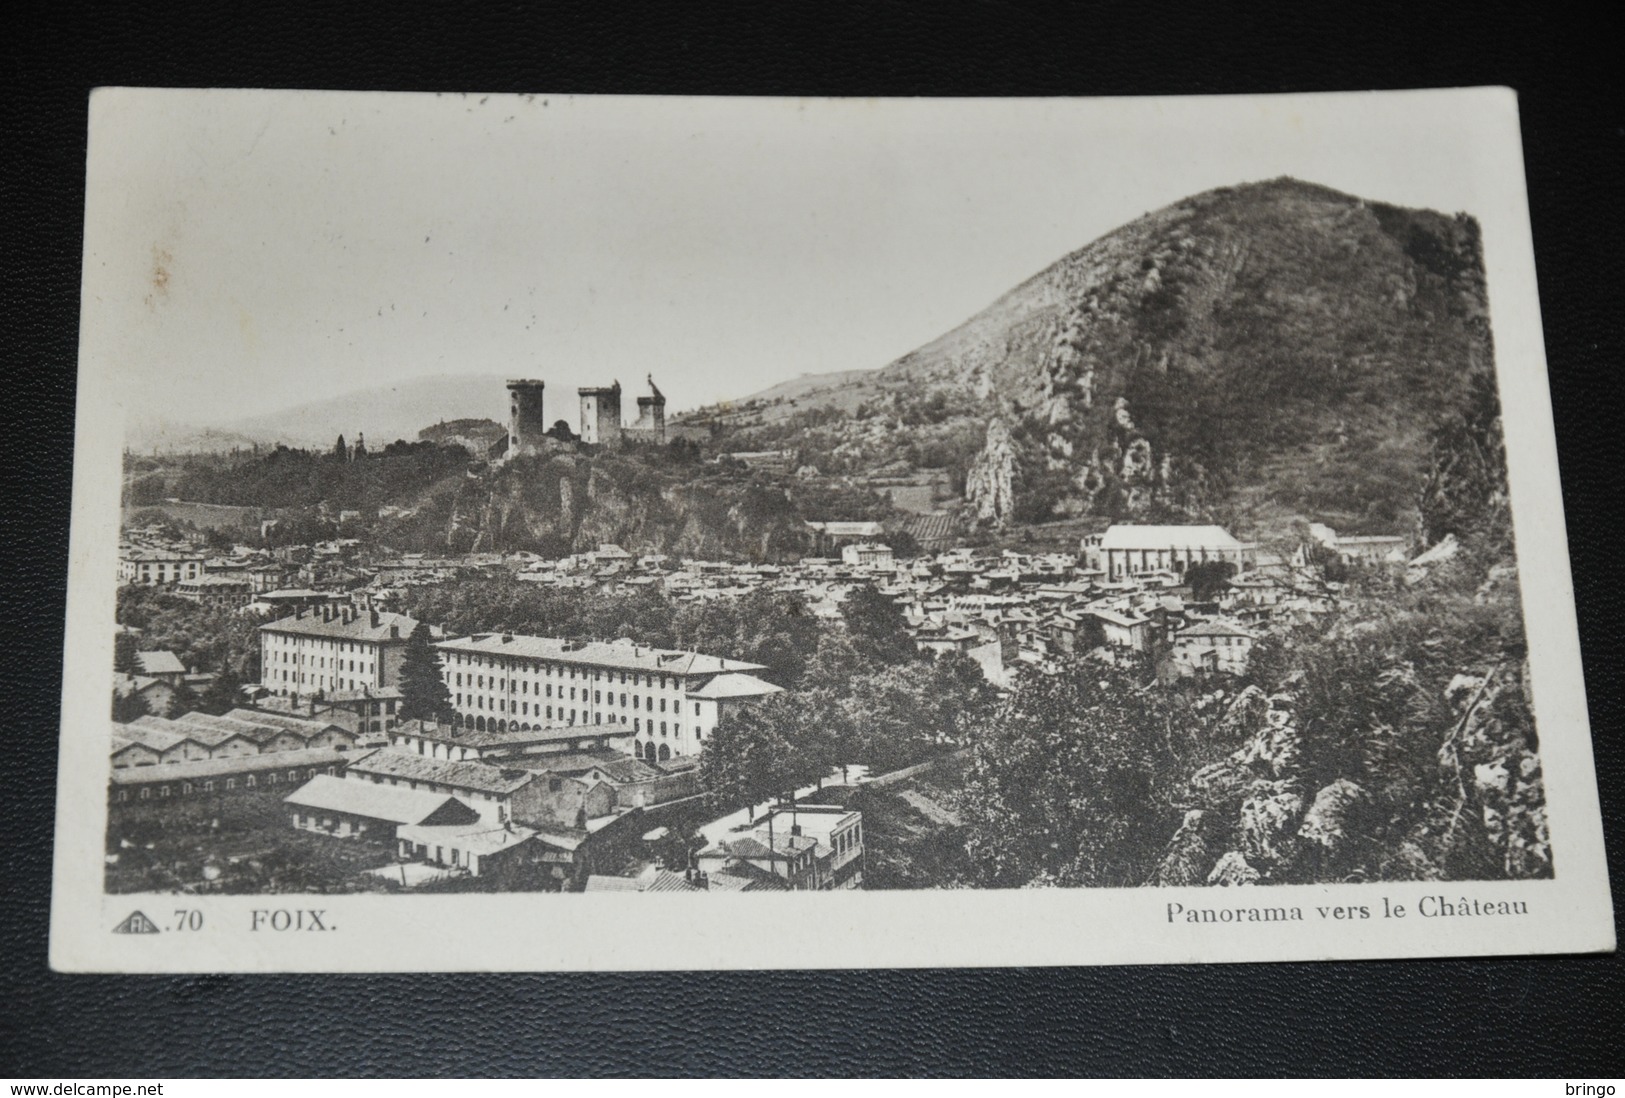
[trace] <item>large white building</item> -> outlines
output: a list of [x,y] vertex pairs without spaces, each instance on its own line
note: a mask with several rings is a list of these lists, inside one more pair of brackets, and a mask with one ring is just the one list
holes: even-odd
[[167,586],[200,578],[205,572],[204,555],[151,549],[133,548],[120,553],[120,583],[154,586]]
[[459,719],[481,730],[531,729],[553,725],[628,725],[633,731],[635,756],[655,761],[699,753],[721,722],[737,707],[783,691],[757,676],[763,665],[695,653],[639,646],[630,641],[588,642],[509,634],[480,634],[439,643],[445,680]]
[[376,611],[366,612],[328,605],[316,610],[302,611],[260,627],[262,686],[279,695],[349,692],[396,686],[405,647],[418,622],[406,615]]
[[1253,559],[1255,546],[1240,541],[1218,525],[1136,525],[1116,524],[1103,533],[1085,539],[1083,549],[1089,566],[1104,571],[1109,581],[1121,580],[1138,574],[1164,570],[1182,573],[1192,564],[1211,562],[1230,562],[1239,570],[1245,569]]

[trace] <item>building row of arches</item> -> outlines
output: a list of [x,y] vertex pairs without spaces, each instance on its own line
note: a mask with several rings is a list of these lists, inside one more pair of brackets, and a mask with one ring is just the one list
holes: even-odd
[[[477,731],[489,731],[499,733],[510,731],[528,732],[544,727],[527,722],[511,721],[504,719],[489,719],[479,715],[468,719],[459,713],[453,720],[454,725],[466,725]],[[671,747],[667,744],[634,742],[634,753],[638,758],[653,762],[669,760],[672,756]]]

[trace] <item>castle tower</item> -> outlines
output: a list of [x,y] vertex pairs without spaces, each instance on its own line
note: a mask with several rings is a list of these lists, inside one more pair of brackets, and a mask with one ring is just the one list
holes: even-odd
[[610,388],[580,388],[578,392],[580,401],[580,438],[585,443],[612,445],[620,442],[621,430],[620,386],[617,380]]
[[646,377],[652,395],[637,398],[638,411],[637,430],[644,433],[644,437],[660,442],[665,442],[665,398],[650,376]]
[[515,456],[527,449],[539,447],[547,429],[544,411],[544,381],[535,379],[511,379],[505,384],[510,393],[510,407],[508,449],[509,456]]

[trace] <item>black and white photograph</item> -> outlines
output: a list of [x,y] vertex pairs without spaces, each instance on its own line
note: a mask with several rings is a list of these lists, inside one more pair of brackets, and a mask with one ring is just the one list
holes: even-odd
[[113,89],[92,98],[52,964],[67,971],[741,967],[1315,959],[1612,949],[1613,934],[1529,245],[1514,97],[1504,90],[1151,100],[795,100]]

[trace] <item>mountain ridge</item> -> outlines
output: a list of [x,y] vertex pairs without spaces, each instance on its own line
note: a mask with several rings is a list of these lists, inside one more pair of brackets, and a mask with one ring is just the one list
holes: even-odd
[[[1414,483],[1423,475],[1429,431],[1462,401],[1468,378],[1490,369],[1491,351],[1477,224],[1469,217],[1374,203],[1322,185],[1284,178],[1212,189],[1144,215],[1063,256],[951,330],[873,372],[840,376],[822,390],[807,379],[794,396],[764,394],[694,416],[736,435],[739,447],[796,449],[798,462],[828,472],[863,475],[906,453],[914,464],[945,466],[976,489],[965,506],[983,522],[1001,526],[1075,515],[1112,519],[1213,518],[1241,522],[1318,514],[1357,526],[1402,527],[1414,521]],[[1008,477],[970,476],[977,469],[1004,468]]]

